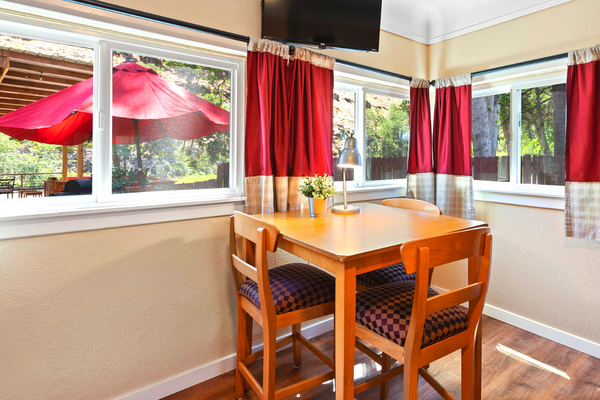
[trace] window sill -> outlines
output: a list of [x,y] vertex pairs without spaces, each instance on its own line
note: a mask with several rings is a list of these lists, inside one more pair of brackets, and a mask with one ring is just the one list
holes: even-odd
[[519,185],[513,185],[506,183],[496,183],[482,182],[474,181],[474,197],[476,201],[481,201],[499,203],[523,206],[563,210],[565,205],[564,200],[565,194],[563,186]]
[[80,203],[75,208],[71,205],[59,205],[27,213],[15,213],[0,217],[0,240],[16,238],[112,228],[119,227],[194,219],[231,215],[236,210],[243,211],[245,197],[228,197],[230,198],[194,200],[156,203],[145,202],[131,203]]
[[[367,186],[361,186],[359,187],[355,186],[347,188],[347,192],[348,202],[359,202],[376,200],[395,197],[404,197],[406,193],[406,184],[393,184],[391,185]],[[334,202],[337,204],[343,202],[343,196],[342,189],[338,188],[339,194],[334,197]]]

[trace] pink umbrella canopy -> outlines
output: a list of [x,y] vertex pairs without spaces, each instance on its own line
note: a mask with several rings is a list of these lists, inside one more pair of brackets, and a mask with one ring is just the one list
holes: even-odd
[[[230,129],[230,113],[222,108],[199,97],[159,76],[155,71],[132,62],[126,62],[113,68],[113,99],[112,104],[113,126],[113,144],[136,144],[136,133],[140,135],[137,143],[166,138],[185,140],[196,139],[217,132],[224,132]],[[93,92],[93,78],[90,78],[0,117],[0,131],[19,140],[28,140],[44,143],[62,145],[76,145],[84,142],[92,136]]]

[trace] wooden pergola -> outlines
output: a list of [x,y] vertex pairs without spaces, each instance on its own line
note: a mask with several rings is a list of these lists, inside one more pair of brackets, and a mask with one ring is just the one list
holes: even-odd
[[[44,55],[23,51],[8,50],[0,48],[0,116],[4,115],[68,87],[92,77],[93,73],[93,67],[91,63],[80,62],[58,57]],[[83,178],[83,143],[77,146],[77,178]],[[62,170],[63,180],[67,181],[68,169],[68,146],[63,146],[63,161]]]

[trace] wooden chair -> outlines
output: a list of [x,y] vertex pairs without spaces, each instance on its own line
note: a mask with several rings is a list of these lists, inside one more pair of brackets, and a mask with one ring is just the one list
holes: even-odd
[[430,203],[421,200],[404,198],[394,198],[388,199],[382,201],[382,205],[412,210],[415,211],[425,212],[438,215],[442,215],[442,211],[436,206]]
[[[415,274],[407,274],[403,263],[399,263],[363,274],[357,276],[357,291],[362,291],[371,288],[396,282],[415,280]],[[417,211],[425,212],[437,215],[442,215],[442,211],[437,206],[421,200],[402,198],[383,199],[381,205]],[[394,362],[389,355],[384,352],[378,355],[357,340],[356,347],[381,366],[384,371],[389,369]],[[389,381],[387,380],[381,383],[380,394],[380,399],[383,400],[387,399],[389,392]],[[433,270],[430,270],[429,285],[431,282]],[[425,366],[426,370],[429,367]]]
[[[475,338],[484,305],[488,284],[491,260],[492,237],[488,228],[479,228],[406,243],[400,249],[408,273],[416,272],[416,280],[400,282],[374,288],[357,293],[357,315],[356,336],[377,347],[397,360],[403,360],[404,364],[394,369],[384,368],[380,376],[356,386],[355,394],[404,372],[404,400],[417,400],[418,380],[419,374],[445,399],[455,399],[422,367],[459,349],[462,353],[461,369],[462,389],[462,400],[473,400],[475,384]],[[437,266],[468,258],[469,278],[470,284],[441,295],[428,287],[429,271]],[[464,311],[459,305],[465,302],[469,304],[468,311]]]
[[[415,280],[414,274],[410,275],[406,273],[403,263],[399,263],[363,274],[357,276],[357,290],[361,291],[370,288],[395,282],[410,280]],[[415,199],[399,198],[388,199],[383,200],[381,205],[417,211],[425,212],[437,215],[442,215],[442,211],[436,206],[427,202]]]
[[8,200],[9,193],[11,196],[11,198],[14,198],[14,191],[15,179],[14,177],[12,178],[6,178],[0,179],[0,194],[6,194]]
[[[301,334],[301,322],[333,314],[335,307],[335,279],[328,274],[307,264],[296,263],[283,265],[269,270],[267,263],[267,251],[276,252],[280,233],[276,226],[261,221],[241,212],[235,212],[230,221],[230,247],[233,278],[237,294],[238,318],[236,381],[236,398],[242,398],[245,390],[251,388],[261,400],[274,400],[289,396],[318,385],[335,378],[333,360],[320,351]],[[275,390],[275,357],[277,349],[292,343],[293,359],[296,367],[301,366],[301,344],[305,346],[333,370],[332,371],[280,389]],[[252,354],[252,322],[254,318],[263,329],[264,350]],[[250,372],[249,364],[263,357],[263,380],[262,387]],[[292,326],[292,334],[276,342],[276,329]]]

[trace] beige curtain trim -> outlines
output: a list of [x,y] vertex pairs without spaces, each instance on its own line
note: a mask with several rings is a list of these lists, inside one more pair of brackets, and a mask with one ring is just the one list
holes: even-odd
[[286,59],[290,59],[289,52],[289,46],[276,42],[265,39],[250,38],[248,46],[248,51],[259,52],[268,52]]
[[600,45],[587,48],[569,52],[568,61],[568,66],[574,65],[578,65],[600,60]]
[[473,180],[471,176],[436,174],[436,204],[442,211],[444,215],[470,219],[475,219]]
[[463,75],[455,76],[455,77],[436,79],[435,84],[436,89],[440,88],[451,87],[457,87],[467,85],[471,85],[472,81],[470,74],[465,74]]
[[430,87],[430,83],[428,80],[419,78],[414,78],[413,76],[410,86],[413,88],[425,88],[425,89]]
[[565,233],[567,237],[595,240],[600,240],[600,182],[571,182],[567,181],[565,184]]
[[425,173],[407,174],[407,186],[406,197],[410,199],[416,199],[428,202],[435,205],[435,175],[432,171],[431,173]]
[[293,60],[298,60],[307,62],[318,67],[334,70],[335,59],[331,57],[297,46],[295,48],[295,54],[290,58]]

